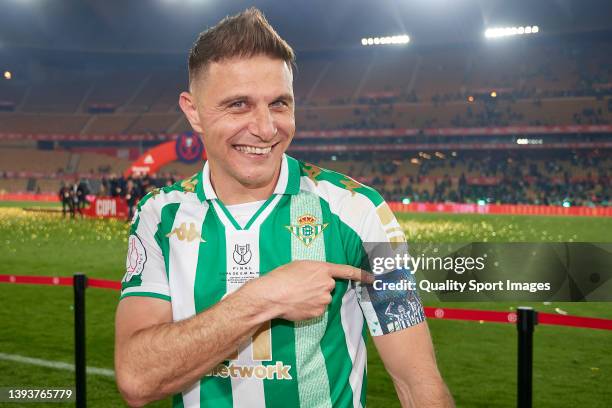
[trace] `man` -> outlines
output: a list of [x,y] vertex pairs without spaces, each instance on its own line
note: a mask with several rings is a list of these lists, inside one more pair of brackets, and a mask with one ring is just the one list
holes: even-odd
[[120,391],[130,406],[138,406],[173,395],[174,407],[365,407],[366,354],[364,320],[367,325],[404,406],[452,407],[452,401],[438,371],[422,307],[413,292],[392,301],[418,306],[415,313],[400,315],[403,330],[396,331],[384,315],[387,304],[378,306],[367,299],[372,276],[358,268],[368,265],[363,242],[403,242],[403,233],[389,208],[375,191],[339,174],[298,161],[284,154],[295,132],[292,74],[293,52],[255,8],[222,21],[200,35],[189,57],[190,91],[181,93],[179,103],[194,130],[201,135],[209,158],[201,172],[175,185],[151,192],[141,200],[131,227],[126,273],[116,319],[116,375]]
[[66,186],[65,182],[61,180],[60,189],[58,194],[60,200],[62,204],[62,214],[65,219],[67,211],[70,211],[72,217],[73,214],[70,192],[70,188]]

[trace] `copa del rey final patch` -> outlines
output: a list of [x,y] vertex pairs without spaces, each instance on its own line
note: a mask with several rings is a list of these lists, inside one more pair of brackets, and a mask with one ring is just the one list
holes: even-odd
[[146,255],[146,251],[139,237],[135,234],[131,234],[129,237],[128,246],[128,254],[126,262],[126,274],[124,278],[124,282],[129,282],[133,277],[141,274],[144,269],[144,266],[147,258]]
[[317,223],[317,218],[309,214],[305,214],[297,217],[297,224],[292,224],[285,227],[305,245],[308,246],[314,241],[327,226],[328,224]]

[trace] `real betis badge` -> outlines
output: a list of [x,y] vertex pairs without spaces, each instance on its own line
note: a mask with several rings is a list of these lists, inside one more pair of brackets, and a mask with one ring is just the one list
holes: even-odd
[[329,224],[317,224],[317,220],[314,216],[307,214],[297,217],[297,225],[284,226],[301,241],[308,247],[327,226]]

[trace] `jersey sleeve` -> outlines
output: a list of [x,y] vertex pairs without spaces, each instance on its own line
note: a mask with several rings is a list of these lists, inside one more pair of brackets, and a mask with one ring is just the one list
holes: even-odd
[[131,296],[139,296],[159,298],[170,301],[170,293],[163,254],[156,235],[159,221],[154,211],[154,206],[147,205],[140,208],[134,216],[130,229],[126,262],[126,272],[122,280],[121,291],[121,299]]
[[[354,282],[358,301],[372,336],[383,335],[404,329],[425,321],[424,310],[416,289],[416,280],[409,269],[387,269],[382,271],[375,267],[375,259],[394,258],[398,255],[402,257],[408,253],[404,232],[388,205],[381,198],[379,204],[367,211],[358,233],[362,245],[361,258],[359,267],[374,273],[378,282],[374,285],[364,285],[358,282]],[[384,283],[395,285],[382,285]],[[393,290],[386,289],[391,286]]]

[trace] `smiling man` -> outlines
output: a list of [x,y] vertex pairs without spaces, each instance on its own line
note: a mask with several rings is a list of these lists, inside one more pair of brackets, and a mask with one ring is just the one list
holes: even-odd
[[376,192],[345,176],[293,159],[285,153],[295,133],[293,78],[294,53],[256,9],[250,9],[221,22],[200,35],[189,56],[190,89],[180,95],[180,105],[193,128],[203,139],[208,159],[201,172],[170,187],[151,192],[141,200],[131,226],[126,273],[116,319],[115,369],[119,388],[129,405],[138,406],[173,395],[174,407],[361,407],[366,405],[366,324],[404,407],[452,407],[452,400],[439,374],[421,303],[414,292],[400,292],[374,303],[368,295],[373,276],[361,269],[368,269],[367,242],[403,243],[404,235],[388,206]]

